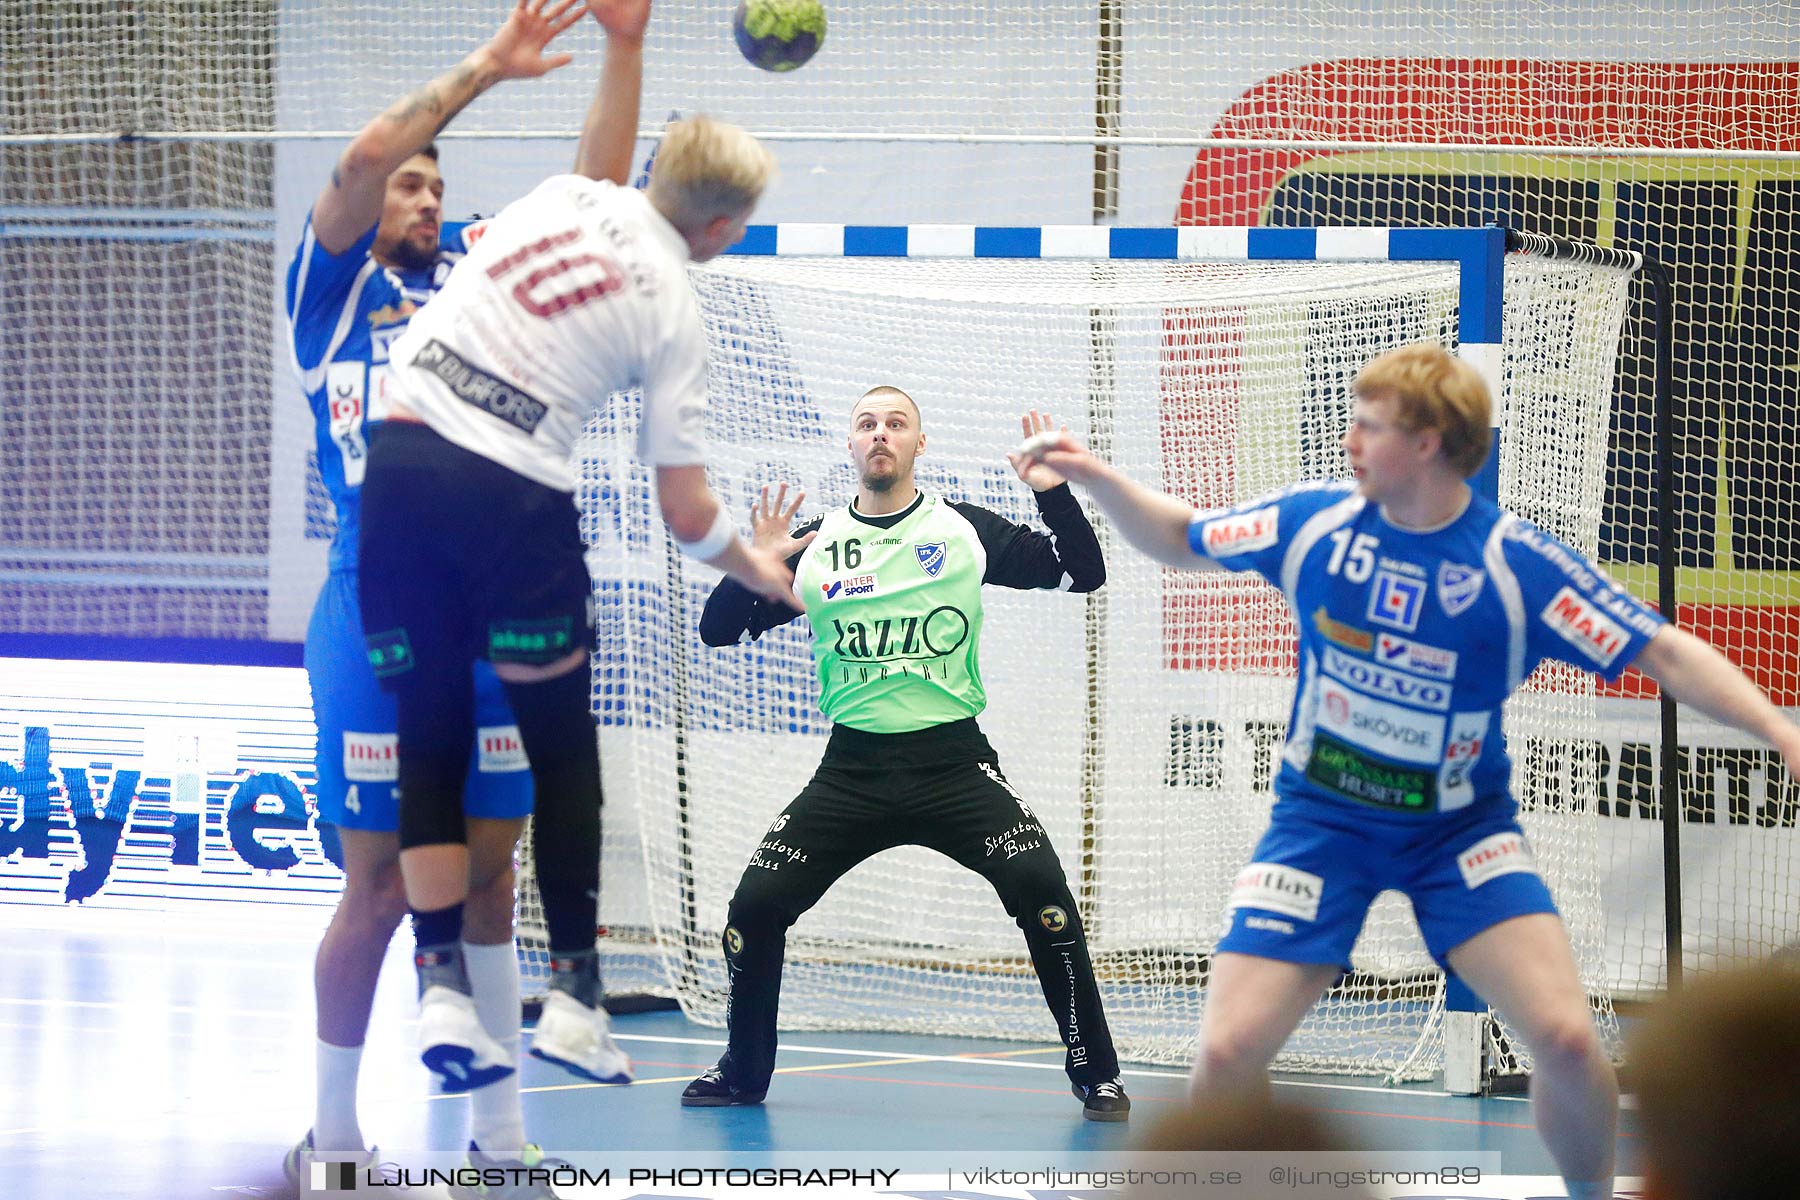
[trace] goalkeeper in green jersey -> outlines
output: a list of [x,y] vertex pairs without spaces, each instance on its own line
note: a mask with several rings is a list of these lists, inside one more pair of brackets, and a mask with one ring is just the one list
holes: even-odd
[[[853,408],[849,450],[860,481],[856,500],[788,534],[799,501],[765,491],[755,510],[755,545],[786,554],[813,630],[821,709],[835,724],[826,751],[810,782],[775,821],[739,881],[723,938],[731,989],[728,1052],[682,1093],[684,1107],[760,1104],[775,1066],[777,1008],[787,929],[844,873],[878,852],[909,843],[933,848],[986,878],[1021,929],[1065,1050],[1065,1068],[1089,1120],[1124,1121],[1130,1111],[1078,915],[1059,860],[1034,811],[1008,782],[975,719],[986,705],[978,662],[983,586],[1092,592],[1106,579],[1101,550],[1083,511],[1059,474],[1009,455],[1022,480],[1032,488],[1049,537],[981,507],[918,492],[913,464],[926,442],[917,405],[903,390],[883,385],[866,393]],[[761,634],[803,614],[784,602],[761,598],[727,577],[710,596],[700,623],[703,641],[718,647]],[[1050,428],[1035,412],[1022,419],[1027,436]]]

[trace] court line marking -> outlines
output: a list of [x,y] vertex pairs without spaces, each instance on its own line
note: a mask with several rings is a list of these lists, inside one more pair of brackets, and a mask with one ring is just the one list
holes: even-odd
[[[982,1064],[1003,1068],[1061,1071],[1061,1063],[1020,1062],[1022,1056],[1060,1053],[1061,1046],[1044,1046],[1011,1051],[974,1052],[958,1055],[919,1054],[890,1056],[865,1065],[912,1065],[932,1062]],[[1444,1089],[1406,1088],[1275,1078],[1271,1083],[1277,1087],[1437,1099],[1451,1098],[1453,1094]],[[0,998],[0,1005],[98,1009],[123,1009],[131,1006],[119,1001],[90,1001],[23,998]],[[223,1009],[190,1005],[169,1005],[167,1012],[199,1015],[283,1018],[293,1015],[285,1010]],[[615,1033],[615,1039],[621,1042],[726,1047],[725,1039]],[[867,1058],[880,1052],[872,1048],[846,1048],[784,1043],[780,1048],[791,1053]],[[1122,1068],[1121,1076],[1148,1079],[1184,1079],[1188,1073],[1170,1069]],[[522,1088],[530,1092],[549,1092],[623,1086],[586,1082]],[[1528,1103],[1528,1097],[1490,1096],[1482,1099],[1515,1103]],[[637,1081],[637,1085],[692,1081],[687,1077]],[[777,1069],[777,1073],[808,1073],[822,1068],[796,1067]],[[0,1130],[0,1136],[14,1136],[31,1130]],[[453,1095],[427,1095],[429,1101],[458,1098]],[[417,1022],[404,1019],[403,1027]]]

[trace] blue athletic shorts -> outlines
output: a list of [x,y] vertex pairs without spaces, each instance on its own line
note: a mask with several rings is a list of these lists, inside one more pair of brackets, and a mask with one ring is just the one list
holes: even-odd
[[1284,801],[1276,805],[1270,826],[1235,881],[1226,932],[1216,949],[1303,964],[1333,964],[1349,971],[1351,951],[1373,899],[1383,890],[1397,890],[1409,896],[1429,953],[1442,966],[1448,952],[1483,930],[1519,915],[1557,912],[1548,889],[1536,869],[1528,843],[1510,808],[1433,818],[1411,827]]
[[[331,572],[311,615],[304,653],[318,734],[316,762],[320,820],[348,828],[390,833],[399,827],[396,799],[397,749],[395,697],[381,689],[371,668],[359,615],[356,572]],[[508,707],[502,683],[487,662],[474,663],[477,731],[464,792],[465,813],[483,818],[522,818],[532,812],[532,781],[515,720]]]

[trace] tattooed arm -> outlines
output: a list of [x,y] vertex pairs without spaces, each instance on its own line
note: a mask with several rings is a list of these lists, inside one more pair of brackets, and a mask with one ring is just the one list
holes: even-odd
[[404,161],[426,149],[436,135],[473,99],[501,80],[538,77],[569,63],[570,54],[545,55],[544,51],[553,38],[580,20],[584,10],[580,0],[518,0],[505,23],[492,38],[449,71],[400,99],[368,123],[344,150],[312,210],[313,231],[322,248],[337,255],[350,247],[381,218],[387,179]]

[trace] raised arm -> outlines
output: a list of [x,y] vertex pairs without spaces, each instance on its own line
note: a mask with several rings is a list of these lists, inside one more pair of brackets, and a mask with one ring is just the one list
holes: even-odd
[[[656,471],[659,505],[664,520],[682,551],[722,571],[762,598],[780,602],[798,611],[803,607],[793,591],[793,572],[774,551],[748,544],[737,534],[736,525],[709,490],[703,465],[657,466]],[[812,540],[809,533],[801,542],[802,546]]]
[[580,0],[519,0],[496,35],[448,72],[406,95],[368,123],[345,148],[311,211],[314,235],[325,250],[336,255],[350,248],[381,216],[387,179],[402,163],[428,146],[436,135],[473,99],[501,80],[541,76],[570,62],[572,55],[544,55],[548,42],[581,18]]
[[1800,727],[1786,717],[1748,677],[1723,654],[1700,638],[1671,624],[1658,631],[1633,664],[1660,684],[1673,698],[1696,708],[1716,720],[1762,739],[1781,753],[1790,775],[1800,781]]
[[[976,506],[952,501],[953,506],[975,526],[987,552],[987,566],[983,582],[1020,589],[1056,588],[1080,593],[1093,592],[1105,584],[1106,571],[1103,553],[1091,524],[1063,477],[1040,462],[1028,461],[1015,451],[1007,456],[1021,480],[1031,487],[1041,518],[1050,531],[1049,537]],[[1021,417],[1022,429],[1028,437],[1052,430],[1050,418],[1034,410]]]
[[1186,502],[1136,483],[1087,450],[1065,430],[1057,434],[1042,433],[1030,439],[1008,457],[1022,476],[1034,465],[1042,465],[1061,477],[1082,485],[1095,503],[1129,544],[1157,561],[1176,567],[1197,570],[1220,569],[1212,560],[1194,553],[1188,541],[1188,528],[1195,511]]
[[574,172],[592,179],[608,179],[622,187],[629,181],[636,142],[641,98],[643,40],[649,17],[650,0],[587,0],[587,8],[607,33],[607,45],[599,82],[584,120],[574,166]]
[[[716,647],[736,644],[747,632],[753,641],[767,631],[801,616],[801,611],[782,601],[760,597],[728,575],[721,580],[706,601],[698,628],[703,644]],[[752,546],[780,557],[790,571],[796,571],[802,554],[823,520],[817,517],[796,531],[791,524],[804,498],[804,491],[796,491],[791,502],[787,501],[788,487],[784,482],[773,496],[765,484],[752,508]]]

